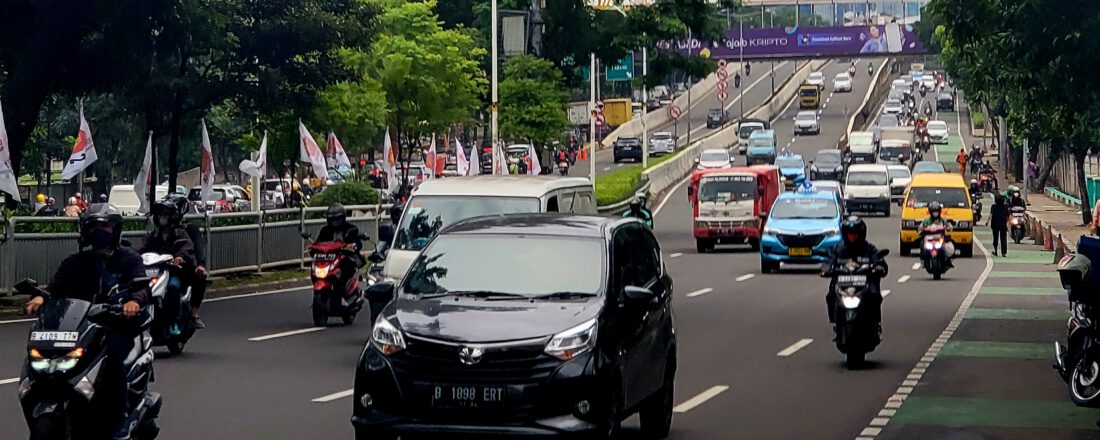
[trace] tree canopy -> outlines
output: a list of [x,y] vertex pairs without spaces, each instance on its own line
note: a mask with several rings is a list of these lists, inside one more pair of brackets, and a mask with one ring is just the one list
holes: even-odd
[[510,58],[503,66],[503,79],[500,85],[501,102],[500,117],[500,131],[505,138],[530,141],[537,145],[546,145],[560,138],[563,130],[569,123],[566,112],[569,97],[565,87],[564,77],[554,64],[547,60],[528,55]]

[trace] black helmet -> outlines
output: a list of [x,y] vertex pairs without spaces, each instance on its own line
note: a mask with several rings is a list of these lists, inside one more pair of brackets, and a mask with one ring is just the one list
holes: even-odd
[[122,214],[115,208],[105,203],[96,203],[88,206],[79,219],[80,234],[78,238],[78,243],[80,247],[89,246],[94,246],[95,242],[91,236],[92,231],[103,225],[108,225],[112,227],[112,235],[109,243],[109,247],[116,248],[120,245],[121,241],[123,218]]
[[[178,194],[170,194],[163,199],[156,202],[150,210],[149,216],[157,227],[174,226],[180,224],[190,205],[190,203],[185,196]],[[159,223],[159,219],[162,214],[167,216],[166,224]]]
[[933,201],[928,205],[928,209],[929,215],[933,218],[937,219],[941,217],[943,207],[939,202]]
[[337,203],[329,206],[323,215],[328,225],[333,226],[341,225],[346,221],[347,215],[344,206],[341,204]]
[[866,241],[867,233],[867,227],[865,222],[859,217],[854,215],[846,219],[841,226],[841,230],[842,238],[846,244],[861,243]]
[[400,203],[395,203],[391,205],[388,211],[391,221],[395,223],[399,221],[403,213],[403,207]]

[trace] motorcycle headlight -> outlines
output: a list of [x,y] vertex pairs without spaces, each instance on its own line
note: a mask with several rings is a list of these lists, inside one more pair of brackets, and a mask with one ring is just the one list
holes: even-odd
[[861,302],[861,296],[858,290],[854,286],[842,289],[838,289],[838,294],[844,307],[848,309],[857,309]]
[[376,321],[372,331],[371,342],[385,355],[390,355],[398,352],[406,348],[403,333],[389,322],[385,317],[380,315]]
[[64,357],[56,360],[56,369],[60,372],[65,372],[75,367],[78,363],[84,352],[83,348],[76,348],[70,352]]
[[37,371],[40,371],[48,369],[50,364],[50,360],[46,359],[41,353],[38,349],[32,348],[29,351],[30,364],[31,368]]
[[546,346],[544,352],[561,360],[567,361],[592,349],[595,345],[597,330],[597,321],[593,319],[570,329],[564,331],[554,336]]
[[325,278],[328,276],[331,266],[314,266],[314,275],[319,278]]

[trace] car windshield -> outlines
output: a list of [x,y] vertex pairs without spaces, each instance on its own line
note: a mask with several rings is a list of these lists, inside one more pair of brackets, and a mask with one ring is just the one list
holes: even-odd
[[948,208],[965,208],[969,207],[969,202],[965,189],[959,188],[918,187],[910,190],[907,202],[908,207],[922,208],[927,207],[929,203],[935,201]]
[[753,176],[710,176],[702,179],[700,183],[699,196],[699,200],[705,202],[722,202],[746,200],[750,200],[754,199],[755,189],[755,184]]
[[832,219],[838,216],[838,212],[836,201],[832,199],[816,198],[784,198],[777,200],[768,217],[775,219]]
[[671,140],[673,136],[669,133],[658,133],[653,136],[652,140]]
[[395,248],[403,250],[421,250],[444,227],[465,219],[481,216],[514,213],[535,213],[540,211],[540,201],[536,198],[504,197],[436,196],[414,196],[408,203],[408,207],[403,214],[395,240]]
[[835,79],[839,81],[846,81],[851,79],[847,73],[842,73],[837,75],[836,75]]
[[721,116],[722,115],[722,111],[718,109],[712,109],[708,111],[708,116],[717,118]]
[[748,139],[751,134],[755,131],[763,129],[763,125],[755,124],[753,125],[743,125],[739,127],[738,134],[740,138],[744,139]]
[[819,151],[815,157],[814,163],[820,167],[836,167],[842,165],[842,157],[840,151]]
[[603,257],[605,250],[602,240],[595,238],[572,238],[556,236],[521,235],[515,236],[468,234],[454,234],[441,237],[433,242],[413,264],[402,285],[405,294],[440,294],[466,292],[486,292],[533,297],[559,293],[597,294],[601,289],[605,271]]
[[942,173],[946,171],[943,165],[938,163],[919,163],[914,166],[913,171],[915,173],[921,172],[936,173]]
[[888,99],[895,100],[900,100],[903,96],[904,95],[902,91],[895,89],[889,93],[888,98]]
[[883,145],[881,150],[884,156],[888,154],[894,156],[907,153],[910,151],[910,147],[906,145]]
[[705,162],[718,162],[729,161],[729,156],[727,152],[721,151],[704,151],[701,156],[700,161]]
[[850,172],[847,177],[847,185],[860,186],[874,186],[887,185],[887,175],[885,172],[875,171],[858,171],[854,172]]
[[776,160],[775,165],[780,168],[804,168],[804,161],[800,158],[785,157],[781,157]]
[[800,90],[800,95],[804,97],[810,97],[817,96],[819,92],[816,88],[804,88]]
[[908,170],[909,169],[901,168],[889,168],[888,171],[889,177],[892,179],[903,178],[912,178]]
[[901,105],[900,101],[895,99],[890,99],[886,101],[886,106],[891,107],[896,107]]
[[748,142],[748,147],[774,147],[773,141],[770,137],[764,136],[759,137],[750,138]]
[[869,133],[861,133],[859,134],[853,134],[850,138],[849,143],[853,145],[868,145],[873,143],[873,135]]
[[896,116],[890,115],[882,115],[879,119],[879,126],[898,126],[899,122]]
[[[226,199],[226,194],[225,190],[214,188],[208,200],[211,201],[218,201]],[[192,201],[199,201],[201,197],[201,188],[194,188],[189,191],[188,199]]]
[[616,142],[621,145],[635,145],[640,144],[639,140],[637,138],[631,137],[620,137]]
[[824,74],[820,72],[814,72],[809,75],[810,80],[820,80],[824,79]]

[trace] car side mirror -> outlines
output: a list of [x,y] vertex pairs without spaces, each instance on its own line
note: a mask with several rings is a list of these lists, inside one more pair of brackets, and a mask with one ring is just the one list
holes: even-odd
[[651,304],[655,302],[657,298],[657,295],[649,289],[635,286],[626,286],[624,289],[624,298],[625,296],[627,306],[641,306]]

